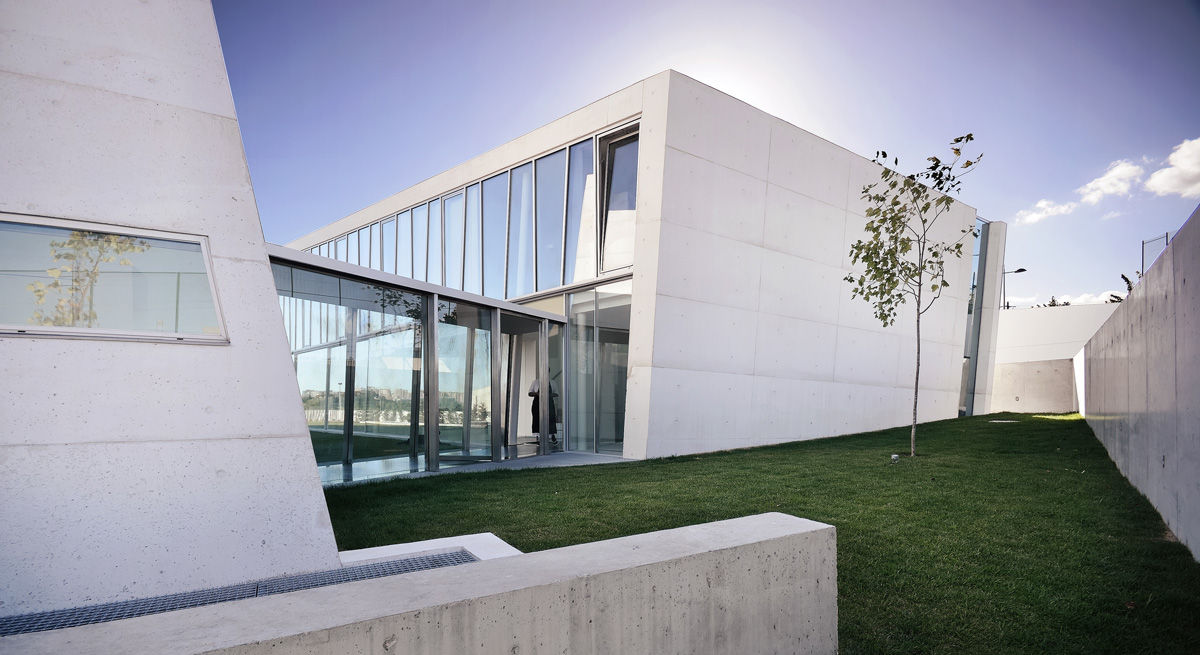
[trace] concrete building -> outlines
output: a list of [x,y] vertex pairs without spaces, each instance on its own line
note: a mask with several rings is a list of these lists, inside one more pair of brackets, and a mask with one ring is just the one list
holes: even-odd
[[[0,618],[240,585],[262,579],[342,569],[320,483],[567,450],[644,458],[827,436],[907,423],[914,344],[906,321],[885,330],[848,290],[846,253],[865,222],[858,189],[879,177],[877,165],[673,71],[658,74],[298,241],[309,253],[264,243],[211,8],[206,2],[49,1],[0,4],[7,47],[0,50],[0,266],[0,389],[7,401],[0,447]],[[951,261],[950,289],[925,322],[922,420],[953,417],[959,406],[972,261]],[[951,240],[976,222],[975,210],[958,203],[940,228]],[[835,588],[826,583],[820,596],[821,640],[834,639]],[[812,548],[833,553],[833,532],[826,527]],[[832,580],[832,561],[822,560],[820,575]],[[985,364],[972,379],[991,379]],[[800,575],[808,564],[789,555]]]
[[[410,279],[547,312],[549,344],[541,360],[531,352],[522,359],[508,346],[493,383],[503,387],[468,389],[501,409],[502,433],[488,457],[520,456],[515,447],[539,440],[528,393],[540,365],[556,399],[545,420],[552,448],[613,454],[635,459],[727,449],[904,425],[910,418],[915,343],[906,313],[890,328],[881,327],[868,304],[850,296],[848,247],[864,234],[863,185],[879,180],[880,166],[675,71],[666,71],[610,95],[531,133],[413,186],[289,244],[321,257],[350,264],[356,275],[408,285]],[[966,257],[948,262],[949,290],[924,318],[920,417],[923,421],[957,416],[966,377],[985,412],[992,348],[984,342],[984,366],[963,368],[973,261]],[[332,349],[301,362],[313,346],[295,349],[303,394],[339,394],[322,380],[343,376],[339,340],[317,342]],[[977,222],[975,209],[957,202],[938,227],[940,239],[952,241]],[[982,326],[972,326],[972,336],[993,334],[994,308],[980,295]],[[993,276],[1003,260],[1003,229],[992,230],[990,270]],[[316,441],[329,430],[319,416],[312,426]],[[455,432],[454,457],[469,455]],[[997,302],[994,283],[986,296]]]

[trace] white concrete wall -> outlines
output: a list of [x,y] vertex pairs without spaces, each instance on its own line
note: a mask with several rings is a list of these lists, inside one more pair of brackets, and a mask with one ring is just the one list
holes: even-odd
[[1078,411],[1077,394],[1074,363],[1072,359],[1056,359],[1043,361],[998,364],[995,369],[991,412],[1058,413]]
[[457,653],[658,653],[837,653],[837,592],[835,528],[784,514],[772,513],[407,574],[50,632],[0,638],[0,651],[30,653],[86,652],[91,653],[305,653],[309,654],[380,653],[432,654]]
[[[654,330],[650,350],[630,350],[630,389],[640,394],[628,404],[648,419],[643,426],[627,418],[625,457],[649,457],[741,447],[903,425],[910,420],[915,347],[910,305],[892,328],[882,328],[865,301],[850,298],[850,285],[841,279],[850,271],[849,245],[863,235],[865,208],[859,197],[863,185],[879,180],[878,165],[674,71],[670,77],[659,215],[642,212],[641,195],[653,188],[639,180],[639,222],[657,222],[657,243],[639,241],[634,294],[642,313],[632,330]],[[957,415],[971,265],[969,256],[949,263],[950,290],[923,319],[921,421]],[[940,238],[954,240],[975,223],[975,209],[958,202],[940,225]],[[642,157],[652,152],[652,144],[643,136]]]
[[1118,304],[1094,304],[1000,310],[996,343],[996,364],[993,381],[993,398],[988,412],[1071,412],[1080,410],[1077,396],[1084,381],[1076,379],[1073,359],[1105,320],[1116,310]]
[[0,15],[0,210],[133,227],[207,235],[229,345],[195,345],[0,336],[0,396],[5,397],[0,453],[0,616],[161,594],[338,566],[337,554],[298,397],[211,6],[202,0],[143,2],[132,0],[1,0]]
[[976,416],[992,412],[993,383],[997,354],[997,337],[1001,298],[1002,278],[1005,257],[1007,234],[1007,224],[999,221],[994,221],[989,224],[989,232],[986,257],[986,270],[976,271],[984,280],[980,313],[978,361],[976,373],[975,395],[972,413]]
[[1106,303],[1102,304],[1007,309],[999,312],[999,316],[996,357],[999,364],[1071,359],[1109,318],[1119,305]]
[[1175,535],[1200,559],[1200,218],[1199,208],[1179,231],[1178,235],[1094,336],[1087,343],[1084,350],[1087,390],[1085,401],[1087,421],[1122,473],[1151,501]]

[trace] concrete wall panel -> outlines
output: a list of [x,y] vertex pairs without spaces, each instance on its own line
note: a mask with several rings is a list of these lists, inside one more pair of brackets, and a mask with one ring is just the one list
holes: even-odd
[[1120,470],[1157,508],[1169,528],[1196,556],[1200,556],[1200,391],[1200,283],[1200,210],[1196,211],[1139,283],[1085,346],[1086,419]]
[[365,581],[227,603],[59,631],[0,638],[0,649],[34,654],[85,651],[98,654],[144,652],[252,654],[298,652],[315,655],[353,653],[704,653],[786,653],[827,654],[837,653],[836,542],[834,527],[782,514],[772,513]]
[[[896,324],[884,329],[867,303],[850,297],[850,285],[841,279],[851,270],[846,254],[852,241],[863,237],[864,217],[846,211],[864,181],[879,176],[879,167],[839,147],[678,74],[672,72],[663,189],[663,213],[656,270],[657,288],[647,443],[647,455],[687,453],[905,425],[911,416],[911,363],[915,353],[912,306],[904,307]],[[924,333],[921,417],[928,419],[956,416],[971,262],[966,257],[948,267],[949,290],[923,320]],[[955,238],[974,224],[975,210],[959,203],[939,223],[939,236]],[[769,167],[762,132],[764,124],[769,135]],[[744,407],[729,407],[730,400],[750,400]]]

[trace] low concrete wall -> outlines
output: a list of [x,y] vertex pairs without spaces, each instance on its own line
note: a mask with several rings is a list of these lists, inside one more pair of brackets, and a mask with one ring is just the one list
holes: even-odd
[[1130,294],[1085,346],[1086,419],[1121,472],[1149,499],[1178,538],[1200,559],[1200,222],[1198,209]]
[[57,631],[0,638],[0,651],[28,653],[185,653],[272,654],[412,653],[835,653],[837,649],[836,539],[834,527],[777,512],[419,572]]
[[1049,412],[1056,413],[1078,411],[1075,384],[1074,367],[1071,358],[1054,360],[997,364],[995,368],[990,412]]

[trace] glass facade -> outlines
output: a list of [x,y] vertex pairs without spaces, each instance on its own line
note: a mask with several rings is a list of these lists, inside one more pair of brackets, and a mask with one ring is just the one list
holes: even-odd
[[314,248],[314,252],[348,262],[497,299],[516,298],[596,278],[601,272],[619,271],[632,265],[637,187],[638,137],[635,125],[579,141],[424,202],[395,215]]
[[445,245],[444,249],[445,257],[445,286],[461,290],[463,286],[463,257],[465,233],[464,194],[459,193],[444,198],[444,231]]
[[13,330],[71,333],[98,333],[183,339],[223,339],[224,333],[208,272],[202,242],[153,237],[140,234],[100,232],[63,225],[0,221],[0,326]]
[[569,177],[567,198],[564,248],[564,281],[568,284],[585,280],[596,274],[596,198],[593,153],[593,143],[590,139],[570,147],[569,164]]
[[568,297],[567,358],[568,445],[571,450],[621,454],[624,442],[626,383],[628,372],[629,328],[632,282],[627,280],[572,294]]
[[537,187],[536,191],[537,241],[537,263],[536,267],[537,289],[542,290],[562,286],[562,248],[566,183],[566,149],[535,160]]
[[635,221],[638,155],[638,138],[636,134],[606,144],[605,163],[607,172],[601,240],[601,267],[604,272],[632,265]]
[[[392,286],[359,280],[275,261],[272,266],[315,457],[326,483],[443,468],[464,463],[546,452],[538,443],[540,419],[530,412],[542,410],[530,392],[536,392],[532,382],[555,375],[539,368],[545,343],[544,334],[561,335],[562,326],[533,317]],[[492,425],[505,415],[496,406],[524,410],[512,424]],[[545,410],[547,423],[557,426],[562,420],[554,401]],[[502,369],[493,367],[493,350],[503,348]],[[511,428],[513,448],[507,450],[501,429]],[[548,359],[561,378],[561,354]]]
[[518,297],[534,292],[534,240],[533,225],[534,215],[532,162],[512,170],[509,198],[508,252],[507,273],[507,297]]

